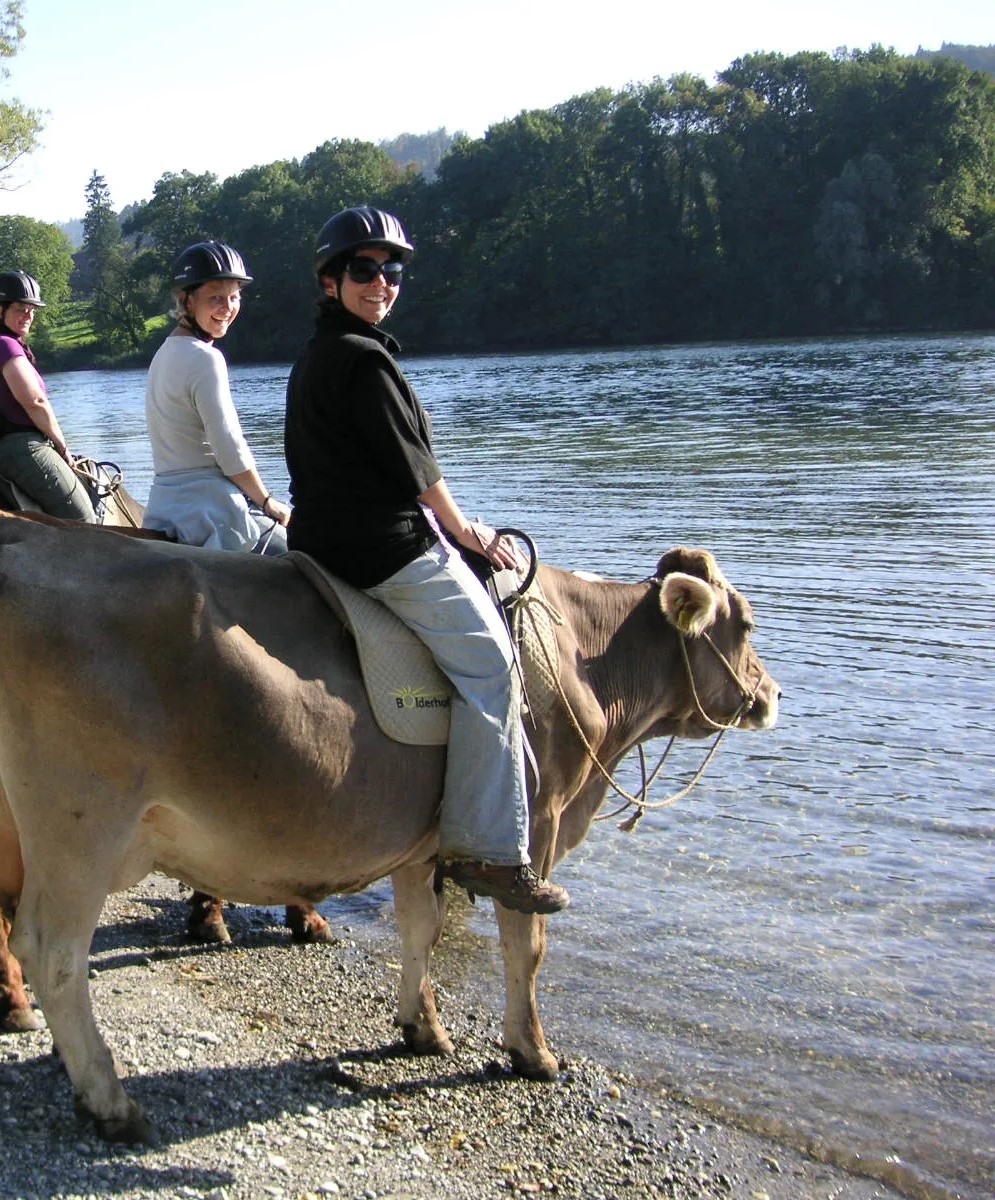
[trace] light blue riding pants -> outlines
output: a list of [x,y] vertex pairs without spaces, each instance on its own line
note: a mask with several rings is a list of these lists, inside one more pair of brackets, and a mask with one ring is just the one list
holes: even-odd
[[454,689],[440,823],[439,858],[481,860],[499,864],[528,863],[528,812],[520,718],[520,690],[507,629],[482,584],[451,546],[441,541],[385,581],[365,591],[391,609],[427,646]]
[[64,519],[94,523],[96,518],[90,497],[83,483],[46,437],[38,431],[12,432],[0,437],[0,473],[40,507],[48,515]]
[[163,532],[181,543],[209,548],[277,555],[288,552],[286,530],[249,501],[242,491],[215,466],[156,474],[153,480],[143,522],[143,527]]

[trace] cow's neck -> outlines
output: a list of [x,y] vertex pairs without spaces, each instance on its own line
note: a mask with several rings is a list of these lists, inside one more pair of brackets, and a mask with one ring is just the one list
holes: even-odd
[[668,715],[669,701],[677,689],[661,686],[661,680],[680,677],[676,638],[665,635],[673,647],[672,671],[649,648],[659,649],[662,618],[652,585],[586,581],[565,572],[556,572],[557,603],[576,637],[590,686],[608,722],[608,734],[599,752],[608,760],[617,759],[642,740]]

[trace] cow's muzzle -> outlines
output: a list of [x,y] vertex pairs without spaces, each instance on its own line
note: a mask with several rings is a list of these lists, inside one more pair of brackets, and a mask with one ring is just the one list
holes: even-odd
[[751,729],[760,730],[772,728],[777,720],[780,689],[761,663],[757,682],[752,684],[741,676],[707,633],[700,634],[697,640],[703,641],[717,658],[740,693],[741,703],[727,722],[715,720],[706,713],[698,695],[687,646],[688,635],[679,632],[679,644],[696,713],[699,719],[710,729],[722,732],[732,729]]

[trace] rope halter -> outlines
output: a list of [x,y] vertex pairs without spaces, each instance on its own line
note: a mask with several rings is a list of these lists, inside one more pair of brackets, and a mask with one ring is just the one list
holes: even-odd
[[[696,715],[703,724],[717,733],[715,740],[687,785],[660,801],[652,802],[648,799],[649,789],[660,773],[677,739],[677,734],[672,736],[652,772],[647,775],[645,755],[642,744],[638,746],[642,786],[633,795],[620,786],[601,762],[585,735],[562,690],[558,685],[558,691],[572,724],[595,767],[611,789],[625,802],[611,813],[594,818],[598,821],[613,819],[632,807],[637,810],[618,825],[625,832],[632,832],[647,809],[666,809],[689,794],[715,755],[726,732],[737,728],[742,718],[755,708],[759,691],[767,674],[762,666],[756,684],[752,686],[740,675],[706,631],[696,638],[709,647],[739,691],[741,702],[728,723],[718,722],[706,713],[699,696],[692,669],[688,647],[689,634],[672,625],[676,634]],[[653,575],[647,582],[662,587],[663,580]]]

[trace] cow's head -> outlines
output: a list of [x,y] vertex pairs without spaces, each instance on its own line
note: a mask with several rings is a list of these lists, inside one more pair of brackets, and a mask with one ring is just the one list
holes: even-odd
[[659,602],[665,618],[677,630],[688,677],[689,705],[684,734],[706,736],[715,729],[730,725],[745,729],[769,729],[776,723],[780,691],[749,642],[755,623],[750,603],[728,583],[709,551],[679,547],[668,552],[659,561],[654,579],[659,588]]

